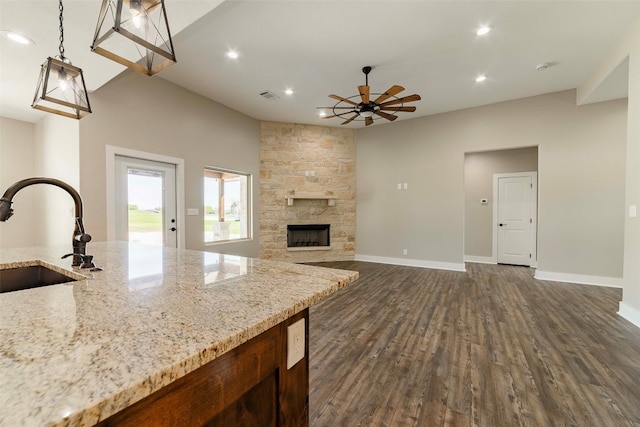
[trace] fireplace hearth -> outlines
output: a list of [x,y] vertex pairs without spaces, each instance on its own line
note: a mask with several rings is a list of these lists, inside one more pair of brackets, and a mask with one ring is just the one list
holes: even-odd
[[291,224],[287,226],[287,246],[288,250],[325,250],[330,249],[330,224]]

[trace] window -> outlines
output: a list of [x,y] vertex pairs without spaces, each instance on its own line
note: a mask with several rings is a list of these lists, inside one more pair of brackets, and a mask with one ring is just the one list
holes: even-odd
[[251,238],[251,205],[250,201],[251,189],[251,175],[246,173],[210,167],[204,169],[204,243],[212,243]]

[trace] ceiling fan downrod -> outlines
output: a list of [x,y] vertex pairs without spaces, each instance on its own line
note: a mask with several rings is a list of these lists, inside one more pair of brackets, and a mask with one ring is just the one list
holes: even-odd
[[362,70],[365,75],[365,85],[368,86],[368,75],[372,69],[372,67],[370,66],[364,66]]

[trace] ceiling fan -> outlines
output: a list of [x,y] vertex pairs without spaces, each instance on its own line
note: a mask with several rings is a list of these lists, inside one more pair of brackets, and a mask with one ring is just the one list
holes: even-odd
[[[362,70],[365,75],[365,85],[358,86],[359,94],[346,98],[331,94],[329,97],[338,101],[333,107],[317,107],[321,109],[332,109],[333,115],[325,116],[324,118],[342,117],[351,114],[353,115],[340,124],[345,125],[355,120],[365,121],[365,126],[371,125],[375,119],[381,117],[391,121],[397,120],[397,115],[390,113],[405,112],[415,112],[416,106],[405,106],[404,104],[410,102],[417,101],[421,99],[420,95],[415,94],[399,98],[396,95],[404,90],[404,87],[395,84],[383,93],[371,93],[368,83],[368,75],[373,68],[370,66],[365,66]],[[360,97],[360,102],[356,102],[352,99]],[[371,100],[371,95],[379,95],[373,100]],[[349,110],[341,113],[340,110]]]

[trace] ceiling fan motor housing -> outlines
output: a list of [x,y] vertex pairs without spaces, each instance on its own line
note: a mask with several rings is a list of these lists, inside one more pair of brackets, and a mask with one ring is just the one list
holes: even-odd
[[355,110],[358,114],[359,115],[363,117],[372,117],[374,113],[380,110],[380,106],[372,101],[370,101],[370,102],[366,104],[361,102]]

